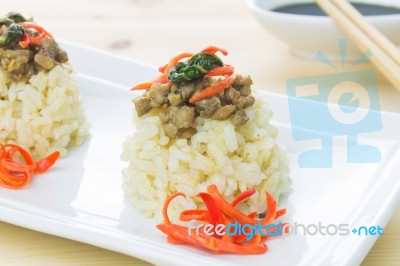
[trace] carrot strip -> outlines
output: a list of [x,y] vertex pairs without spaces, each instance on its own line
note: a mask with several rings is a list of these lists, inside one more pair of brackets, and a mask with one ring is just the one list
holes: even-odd
[[[245,241],[247,236],[243,234],[241,235],[236,235],[234,238],[234,242],[237,243],[241,243]],[[249,214],[248,217],[252,218],[253,220],[257,214],[257,212],[253,212]],[[249,232],[249,230],[246,230],[246,232]]]
[[19,41],[19,43],[20,47],[25,48],[27,48],[28,47],[30,42],[30,38],[28,34],[25,32],[21,41]]
[[49,168],[53,166],[60,156],[60,152],[59,151],[55,151],[45,158],[36,163],[36,172],[38,173],[42,173],[46,172]]
[[253,212],[249,214],[248,217],[249,217],[253,219],[256,217],[257,213],[258,212]]
[[266,192],[267,204],[267,212],[265,218],[263,218],[262,222],[261,222],[263,226],[267,226],[269,224],[275,219],[277,212],[277,203],[273,197],[269,192]]
[[184,193],[180,192],[176,192],[168,197],[167,198],[164,203],[162,212],[165,223],[170,223],[170,219],[169,219],[167,211],[168,211],[168,207],[170,203],[175,197],[180,196],[184,196],[182,197],[186,198],[186,195]]
[[[225,233],[222,237],[221,239],[224,241],[229,242],[234,242],[235,238],[235,237],[236,236]],[[233,222],[231,218],[225,217],[225,226],[227,226]]]
[[13,144],[7,144],[3,147],[5,147],[5,158],[12,160],[15,153],[18,152],[19,152],[26,164],[31,165],[36,165],[35,161],[33,159],[28,151],[17,145]]
[[16,163],[11,160],[7,158],[3,158],[0,160],[0,164],[3,169],[5,169],[9,171],[18,172],[22,172],[20,171],[27,172],[33,174],[35,170],[35,165],[25,165]]
[[173,237],[174,239],[179,240],[192,245],[200,247],[205,247],[209,249],[215,249],[212,247],[216,244],[213,244],[211,239],[207,239],[202,237],[203,234],[196,235],[196,233],[194,229],[193,228],[190,232],[190,236],[189,233],[188,228],[185,227],[180,225],[169,223],[165,223],[155,226],[164,233]]
[[207,72],[206,76],[210,77],[213,76],[228,76],[233,74],[234,72],[234,68],[232,66],[227,65],[220,67],[216,67],[211,70]]
[[168,65],[169,64],[165,64],[165,65],[159,67],[158,70],[160,73],[164,73],[166,68]]
[[234,199],[231,204],[234,207],[236,207],[237,204],[253,195],[256,191],[254,188],[248,190],[243,192],[236,197]]
[[206,48],[201,51],[201,52],[206,53],[214,54],[219,51],[225,56],[229,54],[228,53],[226,49],[217,47],[215,46],[210,46]]
[[210,222],[210,216],[208,210],[185,210],[180,213],[180,220],[183,221],[188,221],[195,220],[207,222]]
[[217,206],[217,205],[214,199],[210,194],[206,193],[200,193],[197,195],[199,195],[205,204],[208,210],[210,218],[211,218],[211,223],[215,225],[220,224],[225,224],[225,220],[221,211]]
[[277,219],[282,216],[286,214],[286,209],[281,209],[277,211],[276,214],[275,219]]
[[21,175],[17,176],[11,174],[4,171],[0,171],[0,181],[1,179],[0,185],[6,188],[13,189],[20,189],[24,187],[30,182],[31,178],[30,174],[27,172],[22,172],[22,177]]
[[244,244],[244,246],[248,246],[253,247],[259,245],[261,240],[261,235],[257,233],[258,234],[255,234],[251,240]]
[[233,82],[235,79],[235,77],[228,77],[208,87],[191,97],[189,100],[190,104],[201,100],[207,98],[214,96],[228,88]]
[[207,190],[214,198],[217,205],[222,211],[224,213],[228,216],[242,224],[255,224],[256,222],[255,220],[249,217],[235,208],[224,199],[223,198],[219,192],[216,186],[217,185],[211,185],[209,186],[208,186]]
[[165,76],[169,76],[168,75],[172,68],[178,64],[181,59],[187,58],[192,56],[194,54],[192,53],[183,52],[171,58],[165,68],[164,73]]
[[30,36],[30,43],[37,44],[39,44],[44,38],[48,37],[53,38],[53,36],[42,27],[34,23],[28,22],[21,22],[20,25],[26,29],[32,29],[36,30],[39,34],[37,37],[33,36]]
[[149,82],[145,82],[137,85],[131,88],[130,90],[141,90],[145,89],[147,90],[151,88],[151,87],[154,83],[151,81]]
[[168,75],[166,74],[162,74],[162,75],[158,77],[151,82],[156,83],[166,84],[168,81]]
[[172,244],[185,244],[185,242],[176,238],[171,235],[167,235],[167,241]]
[[[244,234],[239,234],[234,237],[234,242],[238,244],[240,244],[246,241],[247,236]],[[250,229],[248,228],[246,228],[245,232],[248,233],[250,233]]]

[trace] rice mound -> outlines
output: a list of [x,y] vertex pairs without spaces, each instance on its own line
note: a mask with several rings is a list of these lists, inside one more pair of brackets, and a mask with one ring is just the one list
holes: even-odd
[[155,220],[162,221],[161,210],[166,197],[177,191],[184,192],[187,197],[186,201],[179,197],[171,203],[169,211],[172,219],[176,219],[182,209],[202,207],[196,196],[200,192],[205,192],[209,184],[216,184],[222,195],[229,201],[241,192],[254,187],[257,192],[244,204],[239,205],[242,211],[249,212],[256,211],[260,213],[265,211],[265,191],[272,193],[276,199],[289,188],[289,173],[288,162],[284,150],[276,141],[277,129],[270,124],[272,113],[267,104],[258,98],[254,105],[244,109],[250,120],[243,126],[235,127],[229,119],[221,121],[200,116],[195,119],[195,127],[197,132],[189,139],[171,139],[165,135],[158,113],[161,110],[154,110],[138,119],[134,110],[134,122],[137,131],[124,142],[121,159],[128,162],[128,167],[123,170],[123,183],[122,187],[125,197],[129,204],[143,211],[145,215],[150,217],[156,215]]
[[81,103],[77,83],[73,76],[72,69],[69,63],[56,66],[48,72],[41,71],[30,77],[28,82],[18,81],[9,83],[4,72],[0,67],[0,143],[15,143],[30,151],[33,157],[37,160],[56,150],[60,151],[61,155],[65,157],[68,148],[79,145],[84,141],[88,134],[88,126]]

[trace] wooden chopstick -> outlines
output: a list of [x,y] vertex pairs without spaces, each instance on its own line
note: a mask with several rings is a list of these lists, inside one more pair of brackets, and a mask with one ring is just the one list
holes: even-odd
[[369,49],[372,53],[372,55],[369,59],[382,73],[392,84],[394,87],[400,91],[400,57],[398,48],[392,43],[363,17],[354,7],[345,0],[315,0],[318,4],[337,24],[352,42],[354,42],[362,52],[364,52]]
[[345,13],[347,17],[351,19],[360,29],[372,39],[375,40],[376,44],[382,49],[400,65],[400,50],[385,36],[367,21],[366,20],[359,11],[354,8],[348,1],[344,0],[331,0],[335,5],[341,9],[343,13]]

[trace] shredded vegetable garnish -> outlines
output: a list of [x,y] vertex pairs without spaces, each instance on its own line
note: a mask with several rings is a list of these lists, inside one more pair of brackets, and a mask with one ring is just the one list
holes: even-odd
[[0,186],[11,189],[20,189],[26,186],[30,181],[32,177],[36,172],[40,174],[46,172],[57,161],[60,156],[60,154],[57,150],[45,158],[37,162],[35,162],[28,151],[17,145],[13,144],[0,144]]
[[42,27],[32,22],[32,18],[27,19],[20,14],[14,12],[10,12],[5,16],[0,19],[0,26],[4,27],[2,35],[0,35],[0,47],[10,47],[17,43],[21,48],[28,48],[29,44],[37,45],[41,43],[43,39],[48,38],[53,38],[51,34]]
[[208,87],[196,94],[192,96],[189,100],[190,104],[201,100],[207,98],[214,96],[228,88],[234,81],[236,77],[228,77]]
[[168,76],[172,68],[178,64],[181,59],[187,58],[192,56],[194,54],[190,53],[181,53],[171,58],[167,64],[161,67],[159,67],[159,71],[163,74],[156,78],[152,81],[142,83],[135,86],[130,90],[139,90],[146,89],[146,90],[150,89],[153,84],[156,83],[166,84],[168,81]]
[[[175,56],[166,64],[157,69],[163,74],[153,80],[136,85],[130,90],[149,90],[153,85],[158,83],[162,84],[171,83],[178,84],[183,82],[201,78],[205,76],[209,77],[214,76],[222,76],[225,78],[192,96],[188,102],[193,103],[200,100],[214,96],[226,89],[232,84],[235,79],[233,75],[234,71],[233,67],[229,65],[224,65],[222,61],[215,53],[220,52],[226,56],[228,53],[226,49],[220,48],[214,46],[210,46],[195,54],[191,53],[182,53]],[[187,61],[180,61],[185,59]]]
[[23,38],[19,43],[19,44],[22,48],[26,48],[29,44],[40,44],[44,38],[53,38],[53,36],[42,27],[34,23],[30,22],[22,22],[18,24],[20,25],[24,28],[25,32]]
[[[167,211],[170,203],[176,196],[185,196],[182,192],[177,192],[168,197],[164,204],[163,211],[164,223],[157,225],[157,228],[167,235],[168,242],[174,244],[188,244],[193,246],[207,249],[217,253],[252,254],[262,254],[266,252],[268,248],[265,242],[269,235],[272,235],[273,231],[264,229],[263,234],[254,234],[251,239],[248,239],[246,234],[225,234],[221,235],[215,234],[211,235],[206,233],[204,227],[197,229],[191,228],[177,224],[171,223]],[[215,226],[220,225],[228,226],[237,223],[245,228],[245,232],[250,233],[251,225],[262,224],[265,228],[279,217],[286,213],[286,209],[277,210],[277,203],[271,194],[266,191],[266,213],[264,218],[256,219],[257,214],[254,212],[247,215],[236,208],[239,203],[245,200],[254,194],[256,190],[252,189],[239,194],[230,204],[223,198],[215,185],[210,185],[207,189],[207,193],[203,192],[198,194],[206,206],[206,210],[183,210],[180,215],[180,220],[186,222],[194,220],[208,223]],[[248,225],[246,229],[243,225]]]

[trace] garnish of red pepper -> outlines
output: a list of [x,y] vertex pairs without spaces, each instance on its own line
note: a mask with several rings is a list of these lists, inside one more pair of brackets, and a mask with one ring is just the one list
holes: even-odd
[[[21,25],[24,29],[25,33],[22,39],[19,43],[19,44],[22,48],[26,48],[31,44],[40,44],[44,38],[53,38],[53,36],[42,27],[34,23],[30,22],[21,22],[17,24]],[[32,33],[34,32],[35,34]]]
[[[158,83],[164,84],[168,83],[168,76],[172,68],[176,66],[183,59],[192,57],[193,53],[184,52],[177,55],[171,58],[168,63],[164,65],[159,67],[158,69],[162,74],[156,78],[151,81],[141,83],[131,88],[131,90],[149,90],[153,84]],[[205,76],[224,76],[226,77],[232,75],[234,72],[234,67],[227,65],[225,65],[220,67],[216,67],[207,72]],[[209,46],[201,51],[202,53],[213,54],[220,51],[223,55],[227,55],[228,53],[226,49],[221,48],[214,46]],[[218,93],[221,89],[217,90],[214,88],[218,87],[225,86],[224,84],[228,81],[221,82],[223,83],[215,86],[211,89],[207,90],[204,95],[210,95],[210,93]]]
[[35,162],[29,152],[21,147],[17,145],[13,144],[0,144],[0,185],[6,188],[15,189],[20,189],[26,186],[30,181],[32,177],[36,172],[40,174],[46,172],[58,159],[61,154],[57,151],[53,152],[48,156],[38,162]]
[[[226,233],[222,236],[214,233],[210,234],[204,227],[196,228],[189,228],[185,226],[171,223],[167,213],[168,207],[171,201],[178,196],[184,196],[182,192],[177,192],[168,197],[164,204],[163,211],[164,223],[157,225],[157,228],[167,235],[168,242],[174,244],[189,244],[189,245],[210,250],[216,253],[229,253],[246,255],[251,254],[262,254],[268,251],[265,242],[268,237],[268,233],[276,233],[273,228],[260,234],[254,234],[252,238],[248,239],[249,235],[253,229],[249,227],[243,228],[247,234],[230,235]],[[286,209],[277,210],[277,205],[275,200],[270,193],[266,192],[266,205],[267,209],[265,218],[256,220],[257,213],[253,212],[247,215],[235,208],[237,204],[253,195],[256,191],[252,189],[245,191],[237,196],[230,204],[222,196],[215,185],[210,185],[207,189],[207,193],[203,192],[198,194],[207,208],[203,210],[186,210],[180,213],[180,220],[187,222],[194,220],[198,221],[207,222],[213,225],[215,231],[218,225],[224,225],[226,229],[229,224],[239,223],[242,226],[246,224],[253,225],[257,223],[267,226],[267,222],[272,222],[278,217],[286,213]]]

